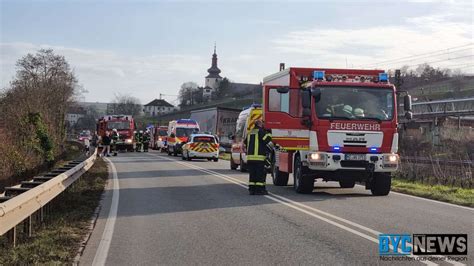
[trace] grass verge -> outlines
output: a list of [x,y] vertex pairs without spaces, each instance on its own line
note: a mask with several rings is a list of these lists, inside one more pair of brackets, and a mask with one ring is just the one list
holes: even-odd
[[80,179],[76,181],[74,186],[69,188],[58,197],[53,204],[52,211],[46,218],[46,222],[33,230],[33,237],[29,239],[19,239],[20,244],[15,248],[9,247],[3,237],[0,242],[0,265],[61,264],[71,264],[73,261],[81,242],[87,233],[87,229],[90,224],[90,219],[99,203],[108,175],[106,163],[99,157],[94,165]]
[[468,189],[456,187],[452,187],[441,185],[429,185],[423,184],[416,182],[412,182],[400,179],[394,178],[392,181],[392,191],[394,191],[407,194],[451,203],[465,206],[474,207],[474,189]]

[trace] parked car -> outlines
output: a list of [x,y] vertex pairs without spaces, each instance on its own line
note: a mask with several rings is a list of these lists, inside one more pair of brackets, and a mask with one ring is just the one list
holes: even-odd
[[182,158],[183,160],[202,159],[212,160],[217,162],[219,157],[219,144],[216,137],[210,134],[194,134],[190,136],[189,140],[183,147]]

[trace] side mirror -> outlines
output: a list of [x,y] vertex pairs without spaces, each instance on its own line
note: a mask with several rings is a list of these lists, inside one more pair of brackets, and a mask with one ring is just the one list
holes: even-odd
[[408,94],[404,96],[404,110],[407,112],[412,110],[412,100],[411,95],[408,95]]
[[315,98],[315,102],[319,102],[321,98],[321,89],[319,88],[314,88],[312,89],[311,90],[311,95]]
[[409,120],[413,119],[413,113],[411,111],[407,111],[406,113],[405,111],[405,117],[408,121]]
[[302,111],[303,117],[302,124],[308,127],[309,128],[311,128],[312,124],[311,119],[311,91],[307,90],[302,90],[301,93],[301,97],[303,110]]
[[311,94],[309,90],[303,90],[301,91],[302,105],[303,109],[311,109]]
[[289,92],[289,87],[278,87],[277,90],[277,92],[281,94],[285,94]]

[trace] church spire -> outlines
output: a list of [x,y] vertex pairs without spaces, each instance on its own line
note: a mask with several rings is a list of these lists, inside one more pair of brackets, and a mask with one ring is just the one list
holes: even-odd
[[218,68],[217,61],[219,60],[217,59],[216,46],[216,42],[214,45],[214,52],[212,56],[212,59],[211,68],[208,69],[208,71],[209,75],[205,78],[220,78],[222,77],[218,74],[222,71]]

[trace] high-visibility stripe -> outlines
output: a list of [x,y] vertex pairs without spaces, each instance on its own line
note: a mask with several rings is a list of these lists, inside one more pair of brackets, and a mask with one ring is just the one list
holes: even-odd
[[216,152],[217,150],[217,144],[213,143],[206,143],[196,142],[198,143],[193,143],[188,146],[188,149],[194,151],[204,153]]
[[252,133],[254,136],[254,155],[258,155],[259,147],[258,133],[257,131],[257,135],[254,131],[256,130],[251,130],[254,132]]
[[267,184],[264,182],[256,182],[255,185],[258,186],[264,186]]
[[256,185],[256,182],[250,182],[247,184],[252,185]]
[[283,137],[271,137],[275,140],[298,140],[307,141],[310,139],[308,138],[299,138]]
[[267,156],[259,155],[248,155],[246,156],[247,160],[254,161],[264,161],[266,157]]
[[272,138],[271,134],[268,133],[264,135],[263,140],[266,140],[268,138]]

